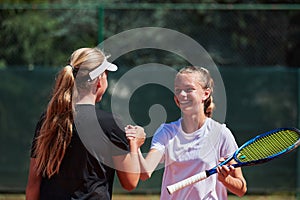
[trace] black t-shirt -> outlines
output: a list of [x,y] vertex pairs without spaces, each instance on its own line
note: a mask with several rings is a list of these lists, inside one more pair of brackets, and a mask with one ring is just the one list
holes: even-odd
[[[49,200],[86,199],[109,200],[112,196],[112,188],[114,179],[115,171],[114,167],[112,165],[112,160],[111,156],[118,154],[123,154],[129,152],[129,146],[124,131],[119,127],[114,119],[112,114],[95,108],[93,105],[77,105],[76,108],[80,116],[85,116],[80,118],[80,120],[88,122],[93,121],[92,117],[93,113],[97,115],[97,120],[105,135],[104,137],[100,135],[93,139],[97,145],[97,141],[101,141],[99,146],[101,146],[100,151],[104,151],[106,148],[105,158],[105,162],[99,162],[86,148],[81,139],[83,134],[89,134],[89,131],[84,133],[77,131],[77,126],[73,125],[73,133],[71,142],[67,148],[65,155],[60,166],[59,173],[49,178],[43,176],[40,189],[40,200]],[[44,114],[40,119],[37,125],[34,139],[32,144],[31,157],[35,157],[34,152],[35,142],[44,119]],[[103,144],[103,138],[107,139],[111,142]],[[93,129],[94,125],[89,129],[89,130]],[[110,151],[110,155],[106,153]]]

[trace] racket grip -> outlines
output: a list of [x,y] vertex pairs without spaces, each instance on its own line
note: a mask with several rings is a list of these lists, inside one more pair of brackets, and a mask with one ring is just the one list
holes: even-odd
[[207,178],[207,174],[204,170],[204,172],[202,172],[198,174],[192,176],[188,178],[174,184],[167,186],[167,191],[168,189],[169,194],[173,194],[174,192],[179,190],[187,186],[195,183],[199,181],[203,180]]

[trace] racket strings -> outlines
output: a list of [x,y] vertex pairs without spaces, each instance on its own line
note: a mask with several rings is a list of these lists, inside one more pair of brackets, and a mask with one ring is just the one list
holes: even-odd
[[242,149],[241,150],[237,157],[237,159],[241,162],[248,162],[260,160],[272,157],[286,150],[290,147],[296,142],[297,142],[299,138],[299,134],[297,132],[290,130],[283,130],[281,131],[272,133],[256,140],[252,143]]

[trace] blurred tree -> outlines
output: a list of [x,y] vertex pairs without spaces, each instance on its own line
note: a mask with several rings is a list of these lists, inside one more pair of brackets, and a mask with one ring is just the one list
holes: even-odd
[[[83,6],[82,9],[34,9],[34,5],[32,9],[14,9],[0,10],[0,35],[1,39],[0,44],[6,48],[0,49],[0,67],[11,66],[27,66],[31,68],[35,66],[51,66],[56,67],[67,63],[67,59],[71,52],[80,47],[93,46],[97,45],[98,18],[97,17],[97,9],[85,9]],[[63,3],[69,2],[64,0],[58,2]]]
[[[296,54],[299,41],[295,36],[299,28],[297,11],[281,10],[210,10],[192,8],[183,10],[168,8],[163,8],[162,3],[174,3],[174,7],[182,3],[196,4],[203,3],[221,3],[231,5],[251,2],[247,0],[240,1],[232,0],[153,0],[149,1],[143,0],[127,0],[123,1],[117,0],[104,0],[100,3],[112,3],[113,8],[104,9],[104,19],[100,18],[99,2],[94,0],[85,1],[81,0],[58,0],[46,1],[33,0],[29,1],[16,0],[12,3],[27,3],[26,9],[0,9],[0,43],[4,48],[0,49],[0,68],[7,66],[25,65],[32,67],[37,65],[50,66],[59,66],[67,62],[67,58],[74,49],[86,46],[94,46],[98,44],[99,31],[103,32],[104,39],[123,31],[139,27],[153,26],[169,28],[180,32],[193,38],[207,50],[217,64],[221,66],[231,65],[250,66],[299,65]],[[155,52],[148,49],[144,49],[124,56],[120,61],[125,65],[132,66],[152,61],[159,61],[183,66],[183,60],[167,52]],[[154,9],[142,8],[134,9],[130,8],[130,3],[160,3]],[[297,2],[292,0],[286,1],[278,1],[254,0],[251,5],[257,3],[292,3]],[[41,1],[57,7],[53,9],[49,8],[38,9],[34,9]],[[118,3],[127,4],[128,8],[118,8]],[[74,9],[67,8],[74,5],[78,6]],[[99,26],[104,21],[104,27]],[[32,8],[27,7],[32,4]]]
[[40,12],[32,11],[26,11],[21,14],[16,15],[6,19],[2,23],[1,39],[3,38],[2,42],[6,43],[6,48],[2,49],[1,52],[7,60],[6,59],[6,63],[10,65],[18,65],[25,64],[30,67],[34,66],[35,64],[44,65],[48,65],[52,63],[54,50],[54,40],[55,38],[52,31],[56,29],[57,21],[49,17],[48,13],[44,11]]

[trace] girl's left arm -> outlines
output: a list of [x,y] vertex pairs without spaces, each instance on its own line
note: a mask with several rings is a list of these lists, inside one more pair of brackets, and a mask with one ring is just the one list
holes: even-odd
[[30,164],[29,171],[28,180],[26,188],[26,200],[39,200],[40,198],[40,186],[42,178],[42,176],[37,174],[35,168],[36,162],[35,158],[31,158],[30,160]]
[[[243,177],[242,170],[239,166],[239,168],[235,168],[231,166],[229,168],[228,165],[223,165],[225,166],[219,167],[217,168],[218,176],[218,180],[222,182],[225,187],[231,192],[236,195],[240,197],[244,196],[247,191],[247,187],[245,178]],[[232,161],[228,163],[230,165],[235,163],[236,162]]]

